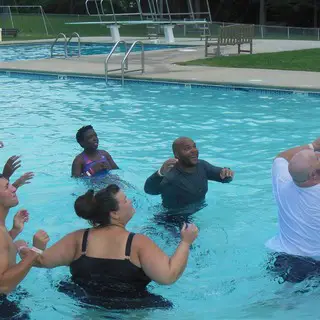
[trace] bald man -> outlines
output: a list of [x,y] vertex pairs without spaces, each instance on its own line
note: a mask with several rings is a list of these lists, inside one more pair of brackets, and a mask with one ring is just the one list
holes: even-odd
[[214,166],[203,160],[198,159],[199,153],[195,143],[192,139],[185,137],[180,137],[174,141],[172,147],[174,158],[168,160],[163,163],[162,167],[153,174],[146,180],[144,188],[145,192],[152,195],[157,195],[161,194],[164,207],[172,209],[181,208],[191,204],[203,201],[208,190],[208,180],[211,180],[223,183],[227,183],[233,180],[234,172],[228,168],[223,168]]
[[290,149],[279,154],[273,162],[272,173],[272,177],[273,191],[278,208],[279,226],[279,231],[278,235],[270,239],[265,245],[273,251],[280,253],[276,258],[275,265],[283,275],[284,280],[292,282],[300,282],[310,275],[320,274],[320,254],[320,163],[319,159],[320,143],[320,137],[312,143]]

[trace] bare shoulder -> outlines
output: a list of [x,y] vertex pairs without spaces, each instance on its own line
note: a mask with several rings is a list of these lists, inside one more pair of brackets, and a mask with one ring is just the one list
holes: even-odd
[[110,157],[110,154],[105,150],[99,150],[99,152],[106,156]]
[[68,234],[69,237],[75,239],[77,241],[82,240],[84,233],[87,229],[80,229],[75,231],[74,231]]
[[81,153],[77,155],[74,159],[74,163],[82,163],[83,161],[83,153]]
[[135,234],[134,239],[133,237],[136,246],[140,248],[147,246],[154,245],[154,242],[148,237],[142,234]]

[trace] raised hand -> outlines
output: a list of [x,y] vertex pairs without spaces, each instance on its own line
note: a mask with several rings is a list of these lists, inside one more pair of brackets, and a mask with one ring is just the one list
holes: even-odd
[[181,240],[191,245],[197,237],[199,232],[197,227],[193,224],[186,224],[185,222],[181,230]]
[[13,227],[9,232],[10,235],[12,239],[15,239],[22,231],[26,222],[28,222],[29,218],[29,213],[27,212],[28,211],[24,209],[19,211],[18,211],[14,217],[13,223]]
[[234,176],[234,173],[231,169],[227,168],[223,168],[220,173],[220,178],[223,180],[227,178],[231,178],[231,180],[232,180]]
[[33,246],[41,250],[45,250],[47,244],[50,240],[50,239],[47,233],[43,230],[40,230],[34,235],[33,240]]
[[171,158],[167,160],[163,163],[163,164],[160,169],[160,174],[163,175],[170,171],[178,161],[179,160],[175,158]]
[[21,187],[23,185],[31,183],[31,181],[29,180],[33,179],[34,175],[34,173],[32,172],[29,172],[25,173],[18,179],[12,184],[17,188]]
[[13,224],[13,229],[19,233],[21,233],[24,227],[24,224],[29,221],[29,214],[27,210],[23,209],[21,210],[19,210],[14,217]]
[[19,168],[20,168],[21,164],[21,160],[19,160],[20,156],[18,156],[14,155],[9,158],[6,163],[3,170],[3,174],[8,180],[14,172]]

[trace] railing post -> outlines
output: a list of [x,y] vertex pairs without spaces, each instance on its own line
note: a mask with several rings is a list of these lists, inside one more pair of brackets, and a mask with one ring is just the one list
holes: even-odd
[[261,38],[264,39],[264,26],[262,25],[260,25],[260,28]]
[[318,28],[317,33],[317,39],[320,40],[320,28]]
[[290,39],[290,27],[287,27],[287,38]]

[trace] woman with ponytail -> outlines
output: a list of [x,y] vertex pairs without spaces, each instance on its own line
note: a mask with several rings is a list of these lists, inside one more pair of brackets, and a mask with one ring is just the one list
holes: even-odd
[[165,308],[170,307],[171,303],[163,298],[149,293],[146,288],[151,281],[165,285],[169,285],[175,282],[182,274],[187,264],[190,246],[197,237],[198,233],[197,227],[192,224],[182,226],[181,240],[172,257],[167,256],[153,241],[144,235],[131,233],[126,230],[126,225],[133,216],[135,211],[130,200],[126,196],[116,185],[110,185],[95,194],[92,189],[75,200],[75,209],[77,216],[87,220],[93,227],[89,229],[76,231],[69,234],[40,255],[37,262],[37,267],[52,268],[60,266],[69,266],[73,281],[84,293],[86,297],[85,302],[97,304],[108,308],[119,309],[156,307]]

